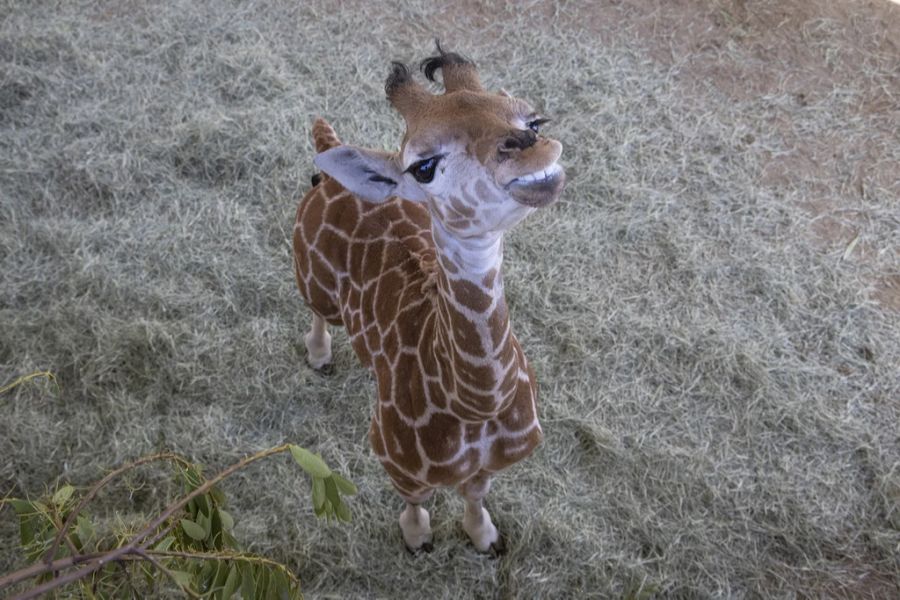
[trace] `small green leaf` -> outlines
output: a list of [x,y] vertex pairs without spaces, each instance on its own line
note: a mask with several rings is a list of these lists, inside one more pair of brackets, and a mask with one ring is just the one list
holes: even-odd
[[338,518],[345,522],[351,522],[351,515],[349,509],[345,503],[341,502],[336,508],[336,513]]
[[82,550],[95,536],[95,530],[90,520],[83,515],[78,515],[76,519],[75,535],[77,536],[81,544]]
[[284,572],[280,569],[275,569],[273,574],[274,586],[273,586],[276,592],[276,597],[280,600],[289,600],[290,596],[290,584],[288,579]]
[[187,588],[192,583],[193,579],[192,574],[184,571],[170,571],[176,582],[183,588]]
[[321,458],[305,449],[293,444],[290,448],[293,457],[298,464],[308,473],[314,477],[327,478],[331,475],[331,471]]
[[16,513],[20,516],[33,514],[37,512],[35,506],[29,501],[13,498],[8,500],[8,503],[12,505]]
[[6,501],[12,506],[19,518],[20,526],[20,538],[23,548],[32,544],[35,540],[36,528],[40,529],[40,522],[37,516],[38,511],[32,502],[20,499],[13,498]]
[[224,533],[221,520],[217,511],[215,511],[209,520],[210,526],[210,540],[214,548],[221,549],[222,534]]
[[20,523],[20,536],[21,544],[24,548],[30,545],[34,542],[35,534],[32,518],[21,518]]
[[193,539],[199,541],[206,539],[207,533],[204,527],[192,521],[183,518],[180,522],[182,528],[187,535]]
[[197,497],[197,501],[200,512],[207,517],[210,516],[212,504],[208,495],[205,494]]
[[325,481],[322,479],[314,477],[312,481],[312,493],[313,505],[315,509],[321,508],[325,501]]
[[75,491],[74,487],[70,485],[65,485],[56,491],[52,498],[52,503],[58,507],[64,506],[66,502],[70,499]]
[[266,597],[266,593],[269,588],[269,573],[267,568],[258,568],[255,580],[256,582],[256,588],[253,597],[258,599]]
[[231,533],[225,532],[223,535],[223,543],[226,548],[228,548],[237,550],[241,549],[236,539]]
[[202,485],[203,479],[195,467],[190,467],[183,469],[182,473],[187,492],[190,492]]
[[222,594],[223,600],[229,600],[240,584],[240,577],[239,570],[236,564],[231,564],[223,589]]
[[83,515],[79,515],[75,520],[75,526],[69,537],[80,553],[86,547],[94,537],[94,526],[88,518]]
[[175,536],[168,536],[164,538],[153,547],[153,550],[164,552],[169,550],[169,549],[175,541]]
[[222,590],[223,590],[228,576],[230,567],[223,561],[216,561],[216,566],[215,575],[212,581],[212,590],[218,594]]
[[205,534],[203,539],[207,539],[210,535],[211,531],[211,522],[209,518],[202,514],[197,517],[196,522],[204,530]]
[[254,593],[256,588],[256,583],[253,575],[254,570],[252,566],[246,563],[241,563],[240,568],[241,590],[241,595],[243,599],[248,600],[254,597]]
[[345,495],[353,495],[357,494],[358,490],[356,485],[347,479],[334,472],[332,476],[338,489]]
[[220,508],[218,511],[219,518],[221,519],[222,525],[225,531],[229,531],[233,530],[234,526],[234,521],[232,516],[225,510]]
[[205,561],[197,577],[197,581],[199,586],[200,591],[204,593],[210,591],[214,580],[215,570],[215,565],[210,561]]
[[209,494],[217,506],[224,506],[226,502],[225,494],[217,487],[210,488]]
[[330,503],[336,508],[341,503],[341,499],[335,482],[333,478],[330,477],[324,481],[325,487],[325,494]]

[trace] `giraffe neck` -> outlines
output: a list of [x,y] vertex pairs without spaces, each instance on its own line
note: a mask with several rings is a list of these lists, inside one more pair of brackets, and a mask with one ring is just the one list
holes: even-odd
[[476,237],[460,238],[447,231],[437,219],[432,219],[432,233],[438,256],[438,288],[436,328],[434,346],[443,385],[450,399],[450,410],[466,421],[482,421],[494,415],[514,398],[518,380],[519,366],[510,327],[501,274],[503,234],[494,233]]

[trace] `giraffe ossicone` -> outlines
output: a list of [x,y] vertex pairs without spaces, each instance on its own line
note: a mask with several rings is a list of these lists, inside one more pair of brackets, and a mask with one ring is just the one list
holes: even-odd
[[438,53],[420,64],[429,80],[440,70],[445,92],[431,95],[404,64],[394,62],[385,87],[389,102],[403,117],[407,126],[399,151],[393,153],[342,144],[329,124],[319,117],[313,124],[317,166],[324,174],[300,202],[293,234],[294,263],[299,289],[313,313],[312,328],[305,338],[310,366],[325,369],[333,357],[327,324],[346,326],[354,352],[376,377],[377,399],[370,429],[370,444],[406,505],[399,519],[404,541],[412,551],[431,548],[430,518],[422,505],[437,487],[455,486],[466,502],[462,525],[479,552],[498,551],[501,537],[482,503],[494,474],[527,457],[543,438],[537,416],[535,375],[510,327],[501,271],[504,233],[536,209],[556,201],[565,185],[565,172],[559,164],[562,144],[539,133],[546,119],[523,100],[483,89],[473,62],[437,47]]

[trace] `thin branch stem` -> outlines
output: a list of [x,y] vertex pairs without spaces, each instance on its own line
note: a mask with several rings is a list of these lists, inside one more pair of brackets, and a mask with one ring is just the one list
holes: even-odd
[[10,390],[26,382],[38,377],[44,377],[53,382],[56,386],[59,392],[59,386],[54,375],[49,371],[39,371],[20,377],[8,384],[0,388],[0,394]]
[[164,565],[154,556],[152,552],[138,549],[137,554],[144,559],[152,563],[155,567],[166,575],[189,597],[198,599],[202,597],[187,586],[182,585],[178,580],[174,573]]
[[167,557],[175,557],[191,559],[230,561],[236,561],[270,566],[282,570],[294,584],[299,585],[300,582],[296,575],[279,562],[262,557],[252,555],[221,553],[198,553],[178,551],[166,551],[146,550],[147,555]]
[[108,553],[102,552],[103,553],[84,554],[62,558],[49,564],[42,562],[36,563],[24,568],[4,576],[0,580],[0,589],[2,589],[28,579],[33,578],[48,572],[59,571],[70,568],[84,562],[88,562],[99,559]]
[[[12,600],[28,600],[36,598],[57,588],[79,580],[89,575],[109,562],[121,559],[125,553],[121,552],[113,552],[101,557],[82,568],[57,577],[45,583],[26,591],[19,596],[15,596]],[[118,555],[108,560],[104,559],[113,554]]]
[[[61,534],[65,529],[65,525],[61,523],[58,517],[61,516],[55,506],[50,517],[54,525]],[[74,545],[73,541],[67,536],[62,536],[72,556],[80,554],[78,550]],[[56,549],[53,547],[53,553],[55,556]],[[58,540],[54,539],[54,544],[56,544]],[[45,557],[45,563],[46,561],[46,555]]]

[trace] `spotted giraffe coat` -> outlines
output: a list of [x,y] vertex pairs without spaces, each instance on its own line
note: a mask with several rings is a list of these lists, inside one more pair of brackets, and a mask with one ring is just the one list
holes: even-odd
[[[510,328],[500,273],[493,269],[480,283],[452,277],[460,270],[451,257],[440,255],[433,243],[429,211],[420,204],[396,198],[374,205],[356,197],[325,174],[299,204],[293,238],[295,269],[299,288],[309,307],[329,323],[346,327],[356,356],[375,374],[378,397],[370,428],[370,444],[402,496],[415,499],[434,487],[457,485],[480,473],[494,473],[528,456],[543,439],[537,416],[534,374]],[[317,132],[316,141],[319,152],[339,143],[331,130]],[[483,344],[485,322],[491,339]],[[502,366],[499,370],[485,366],[490,361]],[[469,318],[478,314],[479,327]]]

